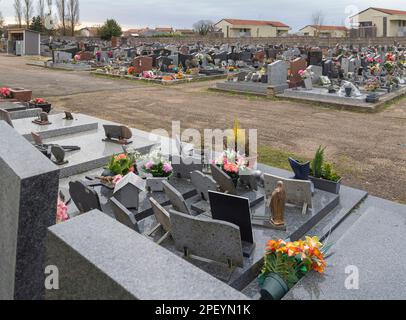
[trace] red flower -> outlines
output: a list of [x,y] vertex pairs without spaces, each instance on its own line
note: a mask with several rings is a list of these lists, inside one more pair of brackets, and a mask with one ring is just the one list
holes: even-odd
[[239,169],[237,165],[232,163],[225,163],[224,166],[224,170],[231,173],[238,173],[239,171]]
[[44,104],[45,103],[45,99],[41,98],[37,98],[33,101],[35,101],[35,104]]

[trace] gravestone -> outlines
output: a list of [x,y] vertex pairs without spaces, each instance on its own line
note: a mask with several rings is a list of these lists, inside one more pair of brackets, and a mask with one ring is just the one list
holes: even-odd
[[59,169],[50,161],[44,158],[39,151],[5,122],[0,121],[0,233],[1,237],[0,252],[0,300],[16,299],[21,300],[38,300],[44,298],[45,290],[44,286],[45,276],[45,245],[47,228],[55,224],[57,205],[59,178]]
[[167,233],[170,233],[171,229],[171,222],[169,213],[153,198],[151,197],[149,200],[155,217],[157,221],[159,226]]
[[[187,299],[198,300],[243,300],[248,299],[245,295],[162,247],[99,211],[95,210],[48,229],[48,237],[47,264],[59,266],[59,290],[47,290],[47,300],[121,300],[183,300]],[[152,291],[151,288],[160,288]]]
[[146,186],[145,180],[131,172],[130,172],[122,178],[115,186],[113,193],[114,196],[125,208],[138,209],[139,205],[139,193],[145,190]]
[[233,182],[230,176],[229,176],[220,168],[216,165],[215,164],[211,164],[211,171],[213,179],[216,181],[222,191],[227,193],[230,194],[236,195],[237,193],[236,187]]
[[309,51],[308,56],[308,65],[322,66],[323,55],[322,50],[321,50],[318,48],[313,48]]
[[313,208],[312,193],[312,183],[309,181],[297,180],[284,178],[268,174],[264,174],[265,192],[266,196],[269,197],[275,189],[279,181],[281,181],[284,183],[286,194],[286,202],[303,208],[303,213],[305,214],[308,208]]
[[171,203],[173,208],[177,211],[181,212],[185,214],[191,214],[189,209],[184,198],[181,193],[172,186],[169,182],[165,181],[162,182],[165,194],[169,199]]
[[129,228],[137,232],[140,232],[139,227],[137,221],[134,216],[134,214],[127,209],[123,204],[114,197],[113,197],[111,198],[110,199],[110,204],[114,215],[116,219],[116,220],[125,225]]
[[208,201],[209,199],[209,191],[216,191],[217,189],[217,184],[215,180],[211,177],[202,173],[203,172],[197,171],[195,171],[190,174],[191,178],[191,181],[193,185],[196,189],[198,194],[201,196],[202,200]]
[[203,168],[202,159],[198,157],[184,156],[181,157],[176,155],[171,156],[171,160],[173,171],[173,175],[177,177],[177,178],[186,179],[190,179],[191,173],[192,172],[198,170],[196,171],[201,171]]
[[341,61],[341,67],[343,71],[344,75],[347,75],[349,71],[349,60],[350,62],[349,58],[345,57],[343,57]]
[[286,63],[286,62],[279,60],[268,65],[268,84],[273,87],[274,87],[274,90],[278,92],[282,91],[288,87],[287,81],[288,77],[288,67]]
[[320,76],[322,76],[322,67],[318,66],[310,65],[307,69],[311,74],[311,78],[312,84],[318,84],[320,81]]
[[250,257],[255,247],[252,228],[250,204],[248,198],[245,198],[213,191],[209,191],[209,196],[212,218],[216,220],[225,221],[239,226],[243,248],[244,256]]
[[305,70],[307,66],[307,62],[305,59],[301,58],[296,58],[296,59],[290,62],[290,69],[289,86],[290,88],[297,87],[302,83],[302,79],[298,72],[301,70]]
[[243,267],[244,263],[240,231],[237,225],[224,221],[218,221],[186,215],[182,213],[170,209],[170,215],[172,227],[171,233],[175,243],[175,247],[180,251],[183,251],[187,256],[192,255],[226,264],[230,267],[236,266]]
[[87,186],[81,181],[76,181],[72,182],[69,182],[69,193],[73,202],[74,202],[80,213],[85,213],[90,211],[94,209],[97,209],[101,211],[101,206],[98,194],[91,188]]
[[136,75],[137,74],[139,74],[145,71],[149,71],[153,69],[153,60],[151,57],[147,56],[146,56],[135,57],[132,63],[132,66],[134,66]]

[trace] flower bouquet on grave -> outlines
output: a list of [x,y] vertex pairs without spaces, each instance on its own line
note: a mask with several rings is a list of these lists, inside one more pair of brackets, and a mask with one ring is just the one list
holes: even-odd
[[261,295],[263,300],[279,300],[303,277],[311,271],[315,271],[323,274],[327,264],[325,258],[327,252],[331,246],[320,243],[318,237],[306,237],[305,240],[301,240],[293,242],[286,242],[283,240],[270,240],[267,245],[264,260],[264,266],[258,279],[261,289]]
[[394,73],[396,66],[395,62],[391,61],[392,60],[387,60],[383,65],[383,67],[387,72],[390,76],[391,75]]
[[56,220],[56,224],[62,223],[63,222],[69,220],[69,216],[67,212],[68,212],[68,208],[65,203],[62,199],[58,197],[57,207]]
[[156,150],[143,157],[144,163],[142,166],[142,171],[147,174],[146,183],[146,188],[152,192],[163,192],[163,186],[162,182],[169,179],[173,172],[173,169],[170,161],[167,161],[159,150]]
[[127,69],[127,73],[128,75],[132,75],[133,76],[135,74],[136,68],[132,66]]
[[112,156],[102,175],[102,176],[107,177],[124,176],[130,172],[137,173],[135,163],[136,163],[137,155],[128,153],[127,154],[123,153],[124,154],[117,154]]
[[4,87],[2,88],[0,88],[0,98],[5,99],[10,99],[12,98],[12,94],[10,88]]
[[367,80],[366,83],[364,87],[369,93],[366,98],[366,102],[373,103],[377,102],[379,99],[379,97],[377,93],[376,92],[380,87],[380,82],[378,78],[374,78]]
[[234,150],[226,149],[217,159],[213,160],[213,164],[217,165],[220,168],[232,179],[235,186],[237,186],[240,176],[240,171],[246,169],[247,163],[246,157],[238,152]]
[[31,100],[29,103],[30,107],[34,108],[38,108],[42,109],[43,112],[49,113],[51,110],[52,105],[44,99],[42,98],[38,98]]

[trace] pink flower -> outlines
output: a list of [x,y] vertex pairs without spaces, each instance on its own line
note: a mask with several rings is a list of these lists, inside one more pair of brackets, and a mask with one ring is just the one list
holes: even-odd
[[164,163],[163,167],[163,171],[166,173],[168,173],[172,172],[173,169],[170,163]]
[[368,59],[367,57],[367,62],[369,62],[370,63],[374,61],[374,59],[369,57]]
[[123,177],[120,175],[116,175],[113,180],[113,184],[115,185],[119,183],[122,179]]
[[301,77],[302,76],[305,74],[305,71],[303,70],[299,70],[298,73]]
[[151,161],[148,161],[145,165],[145,169],[150,170],[154,165],[155,164]]
[[69,217],[67,213],[68,209],[65,203],[59,199],[58,198],[57,210],[56,219],[56,223],[60,223],[65,221],[69,219]]

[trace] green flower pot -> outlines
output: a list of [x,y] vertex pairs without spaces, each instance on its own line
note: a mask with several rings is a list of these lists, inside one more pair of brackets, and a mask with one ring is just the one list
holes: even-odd
[[280,300],[288,293],[289,289],[287,285],[283,279],[278,275],[274,273],[272,273],[268,275],[268,276],[265,280],[262,286],[262,288],[260,292],[261,294],[261,300]]

